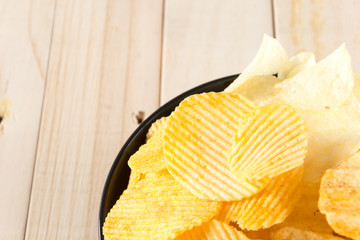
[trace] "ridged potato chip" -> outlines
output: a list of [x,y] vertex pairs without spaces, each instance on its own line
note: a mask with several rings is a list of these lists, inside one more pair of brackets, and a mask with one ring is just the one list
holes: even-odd
[[334,107],[339,106],[349,98],[353,90],[354,84],[354,79],[351,64],[351,58],[344,45],[342,45],[327,57],[310,67],[305,69],[294,76],[283,81],[276,86],[279,90],[279,97],[293,107],[311,109],[323,109],[327,107]]
[[260,108],[253,116],[247,118],[245,122],[241,124],[238,132],[235,137],[234,143],[229,153],[229,162],[230,168],[240,181],[244,179],[258,180],[266,178],[272,178],[299,166],[303,164],[307,149],[307,134],[304,122],[296,111],[286,105],[274,104],[270,104]]
[[130,189],[124,191],[120,198],[113,207],[106,218],[103,228],[103,232],[106,240],[131,239],[149,239],[165,240],[174,238],[183,232],[210,220],[218,213],[220,207],[220,203],[214,201],[199,199],[192,194],[175,181],[171,175],[164,170],[153,177],[148,177],[140,181]]
[[292,227],[284,227],[276,231],[271,234],[271,240],[339,240],[344,238],[337,237],[329,234],[325,234],[314,232],[308,230],[300,229]]
[[263,40],[259,49],[255,57],[249,65],[243,70],[241,75],[223,91],[227,92],[238,93],[238,87],[240,86],[250,78],[259,75],[271,75],[283,71],[287,71],[290,67],[290,61],[285,50],[279,42],[279,41],[265,34]]
[[148,131],[146,135],[146,141],[147,141],[153,136],[154,136],[156,132],[164,128],[165,124],[167,120],[167,117],[162,117],[158,119],[153,123],[152,124]]
[[227,161],[227,153],[232,144],[232,139],[240,122],[244,120],[248,115],[258,107],[253,103],[240,95],[231,94],[222,92],[223,93],[205,93],[190,96],[183,101],[169,117],[164,132],[164,152],[168,170],[175,179],[195,195],[200,198],[223,201],[238,200],[252,195],[260,191],[268,183],[269,179],[254,181],[247,181],[239,182],[229,168]]
[[260,192],[248,198],[245,198],[239,201],[229,202],[224,202],[219,214],[217,218],[222,221],[227,222],[235,221],[241,229],[252,230],[257,230],[270,227],[273,225],[283,222],[287,216],[289,216],[300,198],[302,185],[303,166],[300,166],[271,179],[270,183]]
[[324,214],[321,213],[318,206],[320,183],[304,183],[303,185],[301,197],[291,214],[285,219],[285,221],[273,227],[274,229],[278,229],[282,227],[292,227],[309,230],[315,232],[330,234],[334,231],[332,229],[329,225]]
[[356,239],[360,239],[360,167],[359,169],[360,161],[360,150],[347,159],[335,169],[328,169],[322,178],[320,190],[319,207],[320,211],[325,214],[329,224],[334,230],[336,232],[342,235]]
[[278,73],[278,78],[284,80],[282,79],[290,78],[294,76],[303,70],[312,66],[315,65],[315,57],[313,53],[311,52],[301,52],[296,55],[290,58],[290,67],[287,71],[283,71]]
[[250,240],[246,235],[232,227],[226,223],[214,219],[210,221],[205,223],[200,226],[194,228],[185,232],[174,239],[176,240]]
[[163,129],[159,129],[148,141],[148,142],[141,146],[137,152],[130,157],[128,164],[131,169],[141,173],[145,173],[158,172],[166,168],[166,163],[164,159],[163,144],[163,140],[162,136],[163,132]]

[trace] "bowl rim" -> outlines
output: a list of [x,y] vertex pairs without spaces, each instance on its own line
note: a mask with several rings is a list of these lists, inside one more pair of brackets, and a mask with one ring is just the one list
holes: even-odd
[[236,79],[240,74],[234,74],[224,77],[220,78],[201,84],[186,91],[180,94],[167,102],[161,106],[156,110],[139,125],[122,146],[113,163],[112,164],[107,176],[102,192],[100,201],[98,221],[98,234],[99,240],[103,240],[103,236],[102,227],[103,223],[102,219],[104,219],[104,213],[103,209],[104,209],[105,200],[109,186],[111,180],[115,170],[120,161],[121,157],[124,153],[127,148],[133,140],[146,125],[150,122],[154,122],[159,114],[159,113],[163,112],[173,104],[200,90],[207,87],[209,85],[214,85],[217,83],[225,81],[232,79]]

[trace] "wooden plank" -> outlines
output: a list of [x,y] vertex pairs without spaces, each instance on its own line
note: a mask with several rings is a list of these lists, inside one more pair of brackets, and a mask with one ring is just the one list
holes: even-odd
[[106,176],[122,144],[138,124],[131,115],[141,109],[147,115],[158,107],[159,91],[162,15],[162,0],[122,0],[93,0],[89,1],[77,0],[66,0],[57,2],[48,81],[46,88],[33,186],[30,206],[26,239],[95,239],[97,235],[97,222],[100,199]]
[[207,1],[203,0],[195,1],[172,0],[166,2],[165,6],[164,27],[164,42],[162,72],[162,93],[161,102],[163,103],[187,89],[205,82],[221,77],[238,73],[244,69],[254,56],[261,42],[264,32],[272,36],[272,15],[271,0],[246,0],[242,1],[234,0],[225,1],[215,0]]
[[339,2],[338,0],[294,0],[290,1],[286,0],[274,0],[275,23],[276,35],[288,51],[290,56],[300,51],[306,50],[315,52],[317,59],[322,59],[330,53],[341,44],[345,42],[348,49],[352,57],[353,66],[355,71],[360,72],[360,1],[354,0],[347,0]]
[[1,191],[0,198],[0,239],[8,239],[15,240],[24,238],[25,229],[34,164],[45,81],[47,68],[54,8],[54,0],[47,1],[43,0],[26,0],[10,1],[0,0],[0,102],[5,98],[11,100],[13,116],[5,124],[4,132],[0,134],[0,187]]

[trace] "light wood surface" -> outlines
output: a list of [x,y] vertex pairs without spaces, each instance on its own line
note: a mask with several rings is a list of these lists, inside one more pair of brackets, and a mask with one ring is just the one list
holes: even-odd
[[187,89],[213,79],[241,72],[254,56],[264,33],[275,36],[282,42],[290,55],[302,50],[315,51],[321,59],[341,43],[346,41],[356,71],[360,72],[360,3],[356,0],[344,0],[339,5],[337,0],[232,0],[228,1],[153,0],[26,0],[12,1],[0,0],[0,101],[6,97],[12,101],[14,117],[5,124],[5,131],[0,137],[0,239],[97,239],[97,221],[101,191],[111,165],[122,145],[138,125],[138,120],[148,116],[162,104]]

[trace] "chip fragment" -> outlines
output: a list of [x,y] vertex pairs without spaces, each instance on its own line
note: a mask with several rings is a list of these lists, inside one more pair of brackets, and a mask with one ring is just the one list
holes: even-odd
[[140,181],[130,189],[125,190],[119,199],[109,213],[104,223],[103,230],[105,240],[130,239],[136,240],[137,239],[172,239],[183,232],[212,219],[218,213],[221,203],[213,201],[200,199],[194,196],[187,190],[177,183],[169,173],[163,171],[158,173],[156,177],[148,177]]
[[252,195],[260,191],[268,183],[268,179],[256,181],[247,181],[239,182],[229,168],[227,161],[227,153],[232,144],[232,139],[240,122],[244,120],[248,115],[258,107],[253,103],[240,95],[225,93],[215,93],[213,92],[193,95],[185,99],[175,110],[169,117],[164,132],[164,152],[168,170],[175,179],[194,194],[200,198],[223,201],[238,200]]
[[157,172],[166,169],[166,163],[164,159],[163,144],[162,133],[163,135],[163,129],[159,129],[148,141],[148,142],[141,146],[137,152],[130,157],[128,164],[131,169],[141,173],[146,173]]
[[303,164],[307,149],[307,134],[304,122],[296,111],[286,105],[274,104],[270,104],[260,108],[253,116],[248,118],[245,122],[241,124],[238,132],[235,138],[234,143],[229,153],[229,160],[230,168],[240,181],[244,179],[260,180],[266,178],[272,178]]
[[271,226],[284,221],[287,216],[292,212],[301,195],[302,184],[303,166],[298,167],[273,178],[267,186],[260,192],[248,198],[245,198],[239,201],[228,202],[224,202],[219,214],[217,217],[220,221],[229,222],[233,221],[237,223],[241,229],[252,230],[257,230],[271,227]]
[[356,239],[360,239],[360,160],[360,150],[351,156],[336,168],[327,170],[321,181],[319,204],[319,208],[322,213],[326,214],[327,221],[334,231],[342,235]]
[[167,117],[162,117],[158,119],[153,123],[152,124],[148,131],[146,135],[146,141],[148,141],[151,137],[155,135],[156,132],[160,130],[164,127],[167,120]]
[[330,240],[339,240],[344,238],[337,237],[329,234],[324,234],[296,228],[292,227],[283,227],[276,231],[271,234],[271,240]]
[[246,235],[226,223],[213,219],[201,225],[190,230],[185,232],[174,239],[176,240],[250,240]]

